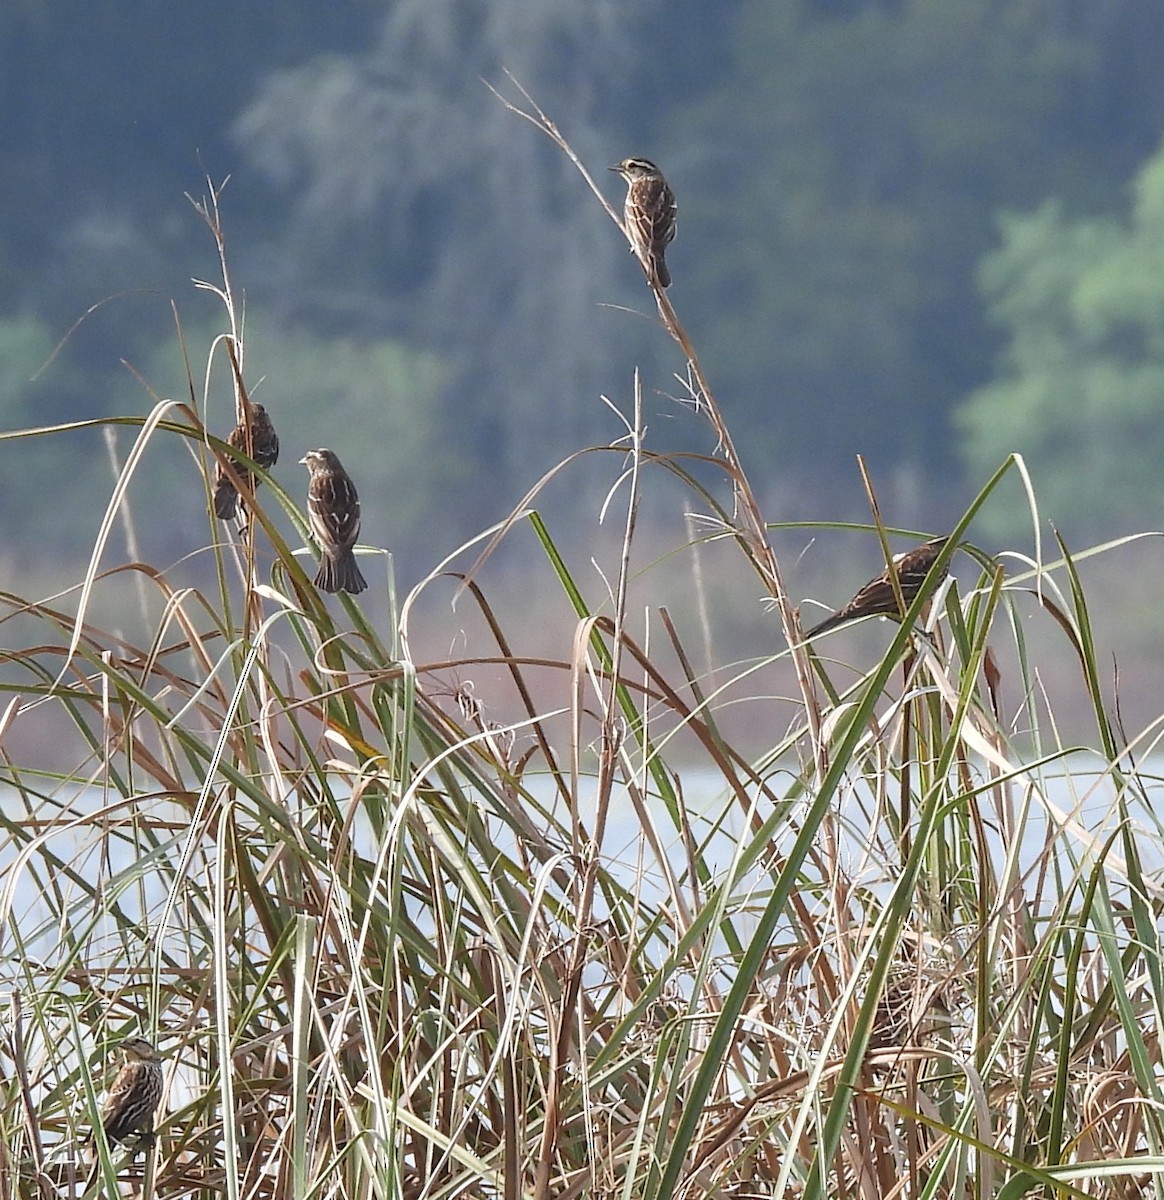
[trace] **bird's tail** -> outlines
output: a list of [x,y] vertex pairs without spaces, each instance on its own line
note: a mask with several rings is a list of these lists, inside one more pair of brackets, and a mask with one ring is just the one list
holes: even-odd
[[334,594],[343,591],[356,595],[366,589],[367,584],[359,569],[354,555],[349,549],[335,560],[326,555],[322,558],[315,581],[316,586],[326,592]]
[[651,265],[654,276],[660,288],[665,289],[669,287],[671,283],[671,277],[665,261],[664,255],[661,252],[653,256]]
[[237,510],[238,493],[231,482],[224,478],[217,483],[214,493],[213,500],[214,511],[217,517],[222,520],[230,520],[235,517]]
[[803,634],[803,640],[807,642],[847,622],[852,618],[841,613],[837,613],[814,626]]

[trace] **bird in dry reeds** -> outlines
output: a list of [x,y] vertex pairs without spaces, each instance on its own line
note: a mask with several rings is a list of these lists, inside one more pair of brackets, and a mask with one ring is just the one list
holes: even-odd
[[[905,609],[900,608],[889,570],[866,583],[846,605],[832,616],[813,627],[803,635],[806,641],[843,624],[870,615],[884,615],[900,621],[908,608],[919,595],[930,571],[948,540],[947,535],[929,540],[921,545],[894,557],[894,569]],[[948,565],[934,581],[935,586],[948,574]]]
[[[154,1117],[162,1099],[163,1083],[162,1059],[152,1044],[143,1037],[132,1037],[121,1044],[124,1061],[109,1090],[101,1112],[101,1123],[108,1143],[122,1143],[135,1134],[139,1134],[139,1145],[147,1147],[153,1144]],[[89,1135],[88,1144],[93,1146],[96,1131]]]
[[[255,403],[251,406],[251,419],[249,425],[249,443],[247,425],[243,420],[232,430],[227,440],[231,447],[249,455],[265,472],[274,466],[278,459],[279,441],[273,425],[263,405]],[[221,461],[217,466],[213,502],[216,516],[224,521],[235,517],[240,498]],[[246,481],[252,491],[258,486],[259,478],[254,472],[247,470],[236,460],[231,462],[236,473]]]
[[309,451],[300,461],[309,468],[308,513],[313,535],[323,556],[314,582],[320,589],[330,593],[344,591],[354,594],[362,592],[367,586],[352,552],[360,532],[361,514],[359,499],[353,483],[334,452],[328,448]]
[[673,191],[657,166],[646,158],[630,157],[608,168],[624,177],[628,189],[624,204],[624,223],[635,252],[642,263],[650,281],[662,289],[669,287],[671,279],[664,257],[666,248],[674,238],[677,226],[677,207]]

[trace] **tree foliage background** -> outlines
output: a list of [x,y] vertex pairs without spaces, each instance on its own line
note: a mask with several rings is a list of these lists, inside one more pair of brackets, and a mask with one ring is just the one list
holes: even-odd
[[[653,446],[703,449],[675,403],[671,346],[618,305],[651,312],[646,290],[623,245],[563,159],[485,90],[511,70],[552,115],[592,169],[640,153],[662,163],[680,198],[674,296],[761,475],[770,479],[779,516],[847,520],[865,516],[852,456],[867,455],[894,523],[939,527],[1007,452],[1024,451],[1064,522],[1081,530],[1155,521],[1127,460],[1153,461],[1160,403],[1156,156],[1164,126],[1164,8],[1131,0],[813,0],[650,3],[420,0],[282,4],[277,20],[215,0],[187,9],[124,0],[115,6],[24,0],[0,10],[0,281],[0,408],[5,428],[149,409],[150,395],[120,363],[127,359],[160,394],[183,394],[170,300],[175,298],[198,360],[215,329],[189,278],[212,275],[212,249],[184,194],[231,175],[223,200],[236,283],[246,291],[251,344],[286,447],[349,446],[375,539],[429,562],[508,508],[562,454],[618,435],[598,396],[627,397],[632,366],[643,364]],[[81,556],[89,542],[107,472],[97,438],[59,439],[5,458],[11,559]],[[174,518],[145,534],[178,554],[186,523],[202,520],[200,491],[159,470],[141,482]],[[108,297],[37,378],[54,345],[88,307]],[[54,507],[77,518],[50,520],[37,480],[54,479]],[[229,427],[228,379],[210,424]],[[1082,461],[1091,475],[1083,491],[1070,476]],[[558,497],[568,524],[579,495]]]
[[[959,414],[970,470],[981,470],[1016,445],[1026,446],[1045,479],[1042,500],[1061,522],[1085,527],[1097,512],[1126,526],[1164,509],[1164,490],[1154,452],[1164,390],[1164,153],[1155,155],[1137,179],[1128,215],[1069,219],[1058,201],[1050,201],[1034,213],[1005,221],[1003,246],[987,257],[980,274],[993,314],[1008,335],[997,378],[968,397]],[[992,514],[999,536],[1015,534],[1014,515],[1001,510]]]

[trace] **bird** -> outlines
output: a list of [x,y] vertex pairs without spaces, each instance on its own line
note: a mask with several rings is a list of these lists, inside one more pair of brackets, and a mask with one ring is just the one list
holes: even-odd
[[[884,615],[899,621],[920,593],[930,571],[948,540],[948,535],[929,540],[912,549],[894,557],[894,569],[905,608],[900,609],[889,569],[866,583],[843,608],[805,633],[804,640],[808,641],[838,626],[868,615]],[[948,573],[948,564],[934,581],[935,587]]]
[[[229,434],[227,441],[231,447],[249,456],[265,471],[274,466],[278,459],[279,441],[273,425],[263,405],[255,403],[250,406],[249,438],[245,417]],[[239,496],[221,461],[217,465],[213,503],[216,516],[223,520],[230,520],[236,516]],[[239,462],[231,460],[235,472],[247,482],[252,491],[258,486],[259,478],[254,472],[246,470]]]
[[646,158],[630,157],[609,168],[623,177],[627,184],[627,193],[624,206],[625,227],[634,251],[642,263],[652,285],[664,289],[670,286],[671,277],[665,262],[665,250],[675,236],[677,224],[677,207],[673,191],[658,167]]
[[326,448],[309,451],[300,461],[309,468],[308,511],[312,532],[323,557],[314,583],[321,589],[332,594],[343,591],[357,595],[368,586],[359,570],[352,549],[359,535],[361,511],[355,486],[334,452]]
[[[152,1146],[154,1117],[162,1098],[163,1080],[162,1058],[151,1043],[143,1037],[137,1036],[122,1042],[120,1048],[124,1053],[124,1061],[108,1092],[100,1117],[107,1141],[111,1143],[123,1143],[134,1134],[139,1134],[139,1145]],[[89,1146],[94,1146],[96,1138],[94,1129],[87,1140]]]

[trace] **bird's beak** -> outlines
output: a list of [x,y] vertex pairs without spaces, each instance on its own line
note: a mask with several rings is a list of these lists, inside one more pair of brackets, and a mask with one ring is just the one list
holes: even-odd
[[307,465],[308,461],[306,456],[297,461],[301,464]]
[[616,173],[621,172],[621,164],[617,165],[608,166],[608,170]]

